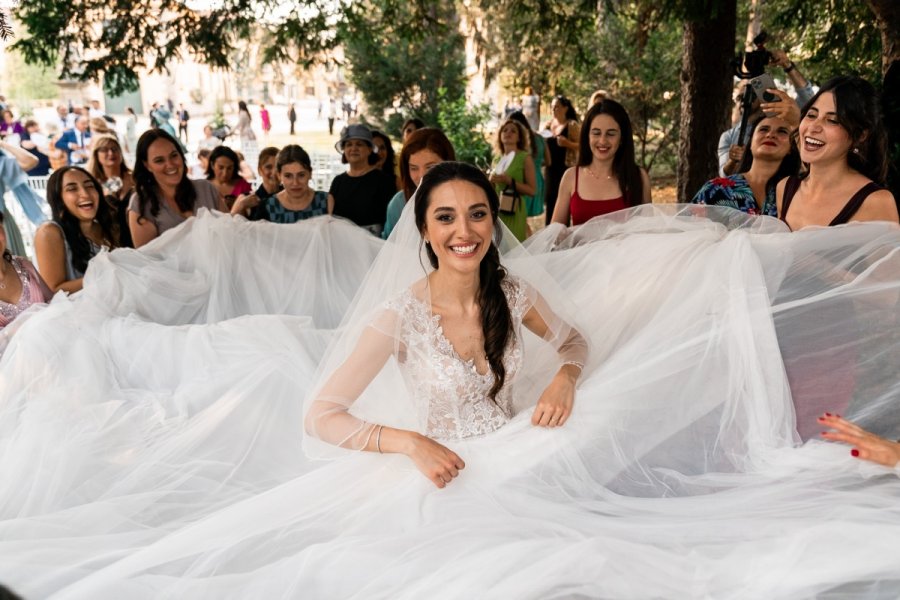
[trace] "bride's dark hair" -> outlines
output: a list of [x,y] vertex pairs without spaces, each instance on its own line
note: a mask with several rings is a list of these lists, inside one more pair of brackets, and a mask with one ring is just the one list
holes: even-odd
[[[507,273],[501,264],[497,244],[500,238],[500,230],[496,228],[499,206],[499,197],[483,172],[471,165],[459,162],[443,162],[436,165],[425,174],[416,193],[415,216],[417,230],[424,232],[427,212],[432,192],[439,186],[450,181],[464,181],[479,187],[486,196],[494,225],[495,236],[480,264],[478,301],[484,338],[484,350],[495,380],[489,394],[493,400],[504,384],[506,372],[503,362],[503,355],[512,332],[512,323],[509,306],[501,284]],[[438,259],[430,245],[424,245],[431,264],[435,269],[439,268]]]

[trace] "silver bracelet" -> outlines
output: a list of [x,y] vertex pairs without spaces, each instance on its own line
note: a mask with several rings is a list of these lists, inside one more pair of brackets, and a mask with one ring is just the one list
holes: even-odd
[[376,448],[379,453],[383,453],[380,444],[382,431],[384,426],[380,424],[376,437]]

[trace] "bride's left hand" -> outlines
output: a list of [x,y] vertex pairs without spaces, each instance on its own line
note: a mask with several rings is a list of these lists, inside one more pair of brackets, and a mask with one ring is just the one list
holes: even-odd
[[570,416],[574,402],[575,386],[576,377],[566,372],[564,366],[556,375],[544,391],[538,401],[531,420],[533,425],[545,427],[555,427],[562,426]]

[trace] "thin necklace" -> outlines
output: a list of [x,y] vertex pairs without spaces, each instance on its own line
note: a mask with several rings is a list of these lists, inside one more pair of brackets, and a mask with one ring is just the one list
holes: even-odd
[[612,174],[608,175],[604,178],[599,176],[591,169],[590,165],[589,165],[585,167],[589,174],[597,180],[601,181],[610,180],[612,179]]
[[[5,266],[0,267],[0,290],[5,290],[7,286],[5,281],[6,275],[6,270]],[[0,260],[6,261],[4,257],[0,256]]]

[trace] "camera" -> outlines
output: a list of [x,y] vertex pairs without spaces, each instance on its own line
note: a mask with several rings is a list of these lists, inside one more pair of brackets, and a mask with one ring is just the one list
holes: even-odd
[[752,51],[745,52],[738,55],[732,62],[732,66],[734,70],[735,76],[741,79],[751,79],[764,74],[766,66],[772,61],[773,57],[771,53],[765,48],[765,44],[768,38],[767,32],[763,30],[757,36],[753,38],[752,43],[756,49]]

